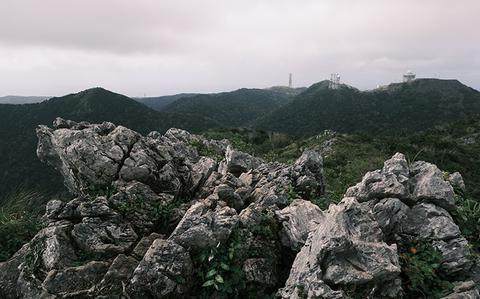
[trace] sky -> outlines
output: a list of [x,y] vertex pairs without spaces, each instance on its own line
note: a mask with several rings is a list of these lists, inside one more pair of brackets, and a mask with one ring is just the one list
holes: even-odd
[[244,87],[261,88],[287,84],[289,72],[293,74],[293,86],[307,86],[330,77],[330,73],[340,73],[341,81],[361,89],[369,89],[401,80],[402,73],[410,69],[420,77],[430,77],[455,79],[480,90],[480,0],[389,0],[234,0],[0,0],[0,95],[35,95],[58,96],[98,86],[130,96],[155,96],[187,92],[213,92],[233,90]]

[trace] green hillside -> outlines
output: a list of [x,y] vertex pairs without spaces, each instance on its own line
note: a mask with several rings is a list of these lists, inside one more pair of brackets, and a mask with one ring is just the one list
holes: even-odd
[[402,131],[411,132],[430,128],[443,123],[459,120],[469,115],[480,113],[480,93],[456,80],[418,79],[412,82],[393,84],[383,88],[370,91],[362,91],[343,85],[340,89],[334,90],[328,88],[328,81],[323,81],[312,86],[298,96],[291,102],[256,122],[255,126],[259,128],[304,136],[319,133],[326,129],[330,129],[340,132],[352,132],[359,131],[375,133],[390,133]]
[[180,98],[163,108],[161,112],[190,115],[194,118],[207,118],[219,124],[219,127],[245,127],[251,125],[251,123],[260,117],[271,112],[288,103],[290,99],[298,93],[296,89],[292,89],[288,88],[256,89],[241,89],[234,91],[215,94],[204,94],[193,96]]
[[165,107],[170,104],[179,99],[185,97],[189,97],[194,96],[199,94],[191,93],[182,93],[180,94],[172,95],[155,97],[135,98],[134,99],[139,102],[155,110],[160,111]]

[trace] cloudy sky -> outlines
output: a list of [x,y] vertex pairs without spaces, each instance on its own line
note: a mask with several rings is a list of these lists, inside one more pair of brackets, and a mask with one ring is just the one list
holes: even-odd
[[296,86],[306,86],[329,77],[332,72],[340,73],[343,82],[365,89],[400,80],[402,73],[410,68],[421,77],[456,78],[468,85],[480,90],[480,0],[404,0],[400,1],[372,0],[215,0],[0,0],[0,96],[9,94],[30,95],[60,95],[98,86],[131,96],[151,96],[187,92],[212,92],[237,89],[243,87],[264,87],[286,84],[291,71]]

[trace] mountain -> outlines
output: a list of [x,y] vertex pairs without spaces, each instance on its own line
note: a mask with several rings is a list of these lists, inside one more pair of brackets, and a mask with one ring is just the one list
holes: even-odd
[[39,162],[35,154],[37,142],[34,129],[41,124],[50,125],[56,117],[79,121],[98,122],[107,121],[126,126],[144,134],[154,130],[162,132],[174,126],[187,129],[217,127],[217,123],[198,117],[194,118],[174,113],[164,113],[153,110],[138,102],[125,96],[111,92],[101,88],[94,88],[77,93],[50,99],[41,103],[19,105],[5,104],[0,104],[0,151],[2,155],[0,162],[0,199],[8,191],[14,190],[24,185],[32,189],[36,188],[52,190],[62,189],[56,174]]
[[202,117],[207,118],[217,123],[222,127],[246,127],[252,124],[256,119],[277,109],[288,103],[294,95],[298,93],[297,89],[286,88],[258,89],[240,89],[235,91],[213,94],[203,94],[187,97],[180,98],[163,108],[161,112],[189,115],[193,117]]
[[199,94],[193,93],[182,93],[180,94],[172,95],[156,97],[134,98],[137,101],[155,110],[160,111],[166,106],[177,100],[181,98],[194,96]]
[[424,79],[418,79],[408,83],[396,83],[383,88],[370,91],[363,91],[344,85],[337,89],[328,89],[328,81],[323,81],[313,85],[297,96],[289,103],[255,122],[255,127],[298,135],[313,135],[327,129],[343,132],[361,131],[375,133],[390,133],[398,131],[418,131],[448,122],[459,120],[469,115],[480,113],[480,93],[456,80]]
[[0,97],[0,104],[21,104],[36,103],[44,101],[50,98],[51,97],[41,96],[3,96],[5,97]]
[[145,134],[153,130],[163,132],[172,127],[181,128],[197,133],[213,128],[254,127],[297,135],[313,135],[328,129],[343,132],[363,131],[373,133],[390,133],[398,131],[417,131],[464,118],[480,111],[480,101],[479,92],[466,86],[455,80],[419,79],[407,84],[393,84],[385,88],[363,92],[343,84],[339,90],[328,89],[328,81],[323,81],[313,85],[306,90],[277,87],[269,89],[243,89],[223,93],[180,97],[160,111],[156,111],[128,97],[99,88],[94,88],[78,93],[50,99],[41,103],[17,105],[7,104],[0,104],[0,151],[2,155],[0,162],[0,198],[7,192],[24,185],[34,188],[57,190],[61,188],[54,172],[38,162],[35,155],[36,145],[35,128],[40,124],[50,124],[57,117],[79,121],[83,120],[93,122],[110,121],[118,125],[123,125]]

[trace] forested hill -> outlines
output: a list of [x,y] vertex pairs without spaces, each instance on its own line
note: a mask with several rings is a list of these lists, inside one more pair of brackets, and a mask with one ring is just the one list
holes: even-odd
[[163,108],[161,112],[183,114],[190,115],[194,118],[202,117],[210,119],[220,124],[221,127],[243,127],[250,126],[253,121],[266,114],[270,113],[286,104],[303,89],[296,89],[284,87],[285,88],[257,89],[240,89],[235,91],[213,94],[203,94],[180,98]]
[[418,79],[412,82],[392,84],[388,86],[371,91],[363,91],[344,85],[337,89],[329,89],[327,80],[313,85],[289,103],[257,121],[255,127],[298,135],[312,135],[327,129],[343,132],[363,131],[373,133],[389,133],[401,131],[417,131],[433,127],[436,125],[458,120],[480,112],[480,93],[456,80],[424,79]]

